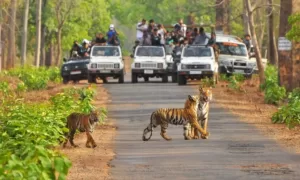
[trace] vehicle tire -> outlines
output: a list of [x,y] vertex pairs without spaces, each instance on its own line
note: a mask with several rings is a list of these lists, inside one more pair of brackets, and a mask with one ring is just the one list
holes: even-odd
[[88,74],[88,83],[96,83],[96,77],[92,75]]
[[63,77],[63,84],[68,84],[69,79],[67,77]]
[[149,77],[144,77],[144,81],[147,82],[149,81]]
[[187,81],[185,77],[186,76],[178,75],[178,85],[186,85]]
[[122,74],[121,72],[118,82],[120,83],[124,83],[124,72],[122,70]]
[[172,76],[172,83],[177,83],[177,74],[173,73]]
[[132,82],[133,83],[137,83],[138,82],[137,75],[134,73],[132,73],[132,78],[131,76]]
[[79,80],[73,80],[74,85],[75,84],[78,84],[79,82]]
[[104,83],[108,83],[107,78],[108,77],[104,77],[102,78],[101,78],[103,82]]
[[162,81],[163,83],[167,83],[168,81],[168,75],[166,74],[162,76]]

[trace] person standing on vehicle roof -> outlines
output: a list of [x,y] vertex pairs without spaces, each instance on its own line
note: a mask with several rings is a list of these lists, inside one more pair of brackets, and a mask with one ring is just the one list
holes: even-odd
[[106,40],[103,35],[103,33],[97,33],[96,38],[94,42],[94,44],[101,45],[103,46],[106,45]]
[[145,19],[141,19],[143,20],[137,24],[137,32],[136,36],[137,40],[141,43],[143,39],[143,35],[146,30],[147,32],[148,26],[146,23],[146,20]]
[[201,26],[199,31],[201,32],[195,37],[195,39],[193,43],[195,45],[204,45],[208,44],[206,42],[207,39],[209,39],[207,35],[205,34],[203,26],[202,28]]
[[178,23],[176,24],[175,24],[174,28],[176,32],[180,32],[180,33],[184,38],[186,35],[187,28],[186,24],[183,23],[183,19],[179,19]]
[[151,19],[150,21],[149,19],[148,31],[149,33],[153,33],[154,28],[156,27],[155,23],[153,19]]
[[113,24],[111,24],[109,28],[109,31],[107,33],[107,44],[110,45],[119,45],[118,34],[115,29]]
[[158,31],[157,31],[161,38],[161,43],[160,41],[161,45],[165,45],[165,38],[166,30],[162,24],[158,24],[157,29],[158,27]]
[[251,44],[251,38],[249,34],[246,34],[244,38],[243,43],[245,44],[248,51],[249,52],[250,52]]
[[151,36],[151,40],[152,46],[161,46],[162,45],[161,42],[161,37],[159,33],[158,35],[158,29],[156,28],[153,29],[153,34]]
[[80,44],[79,45],[77,40],[75,40],[72,47],[70,51],[70,57],[78,57],[79,56],[81,52],[81,48],[82,48]]

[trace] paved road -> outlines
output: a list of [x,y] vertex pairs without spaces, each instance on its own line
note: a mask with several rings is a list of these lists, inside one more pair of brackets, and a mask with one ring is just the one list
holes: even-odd
[[177,179],[209,179],[213,180],[258,179],[271,180],[280,179],[293,180],[291,179],[300,180],[300,156],[288,152],[281,148],[272,140],[268,139],[262,135],[251,125],[241,122],[237,118],[215,104],[211,102],[211,108],[208,127],[211,134],[209,140],[183,140],[183,131],[181,126],[169,126],[168,133],[173,139],[171,142],[164,141],[159,134],[160,128],[156,128],[150,141],[146,142],[142,142],[142,132],[149,122],[149,118],[152,111],[158,108],[165,107],[171,107],[178,108],[183,107],[184,100],[188,95],[197,93],[193,86],[179,86],[173,83],[164,84],[159,82],[155,83],[143,83],[133,84],[129,83],[129,76],[126,79],[128,83],[120,85],[118,84],[107,84],[103,86],[108,89],[111,95],[112,101],[109,107],[109,118],[115,120],[118,127],[117,136],[115,142],[115,147],[116,157],[111,163],[111,178],[116,180],[127,179],[141,180],[145,179],[149,180],[156,179],[172,180]]

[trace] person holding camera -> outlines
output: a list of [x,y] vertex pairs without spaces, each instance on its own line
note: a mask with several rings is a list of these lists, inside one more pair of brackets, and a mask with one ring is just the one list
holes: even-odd
[[146,25],[146,21],[145,19],[141,19],[143,20],[137,24],[137,29],[136,27],[137,31],[136,38],[138,42],[139,40],[140,44],[143,40],[143,36],[145,31],[147,31],[148,27],[147,23]]

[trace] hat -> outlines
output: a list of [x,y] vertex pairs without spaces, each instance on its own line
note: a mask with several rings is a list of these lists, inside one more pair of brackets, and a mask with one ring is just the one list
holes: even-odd
[[112,29],[114,28],[114,25],[112,24],[110,24],[109,28]]

